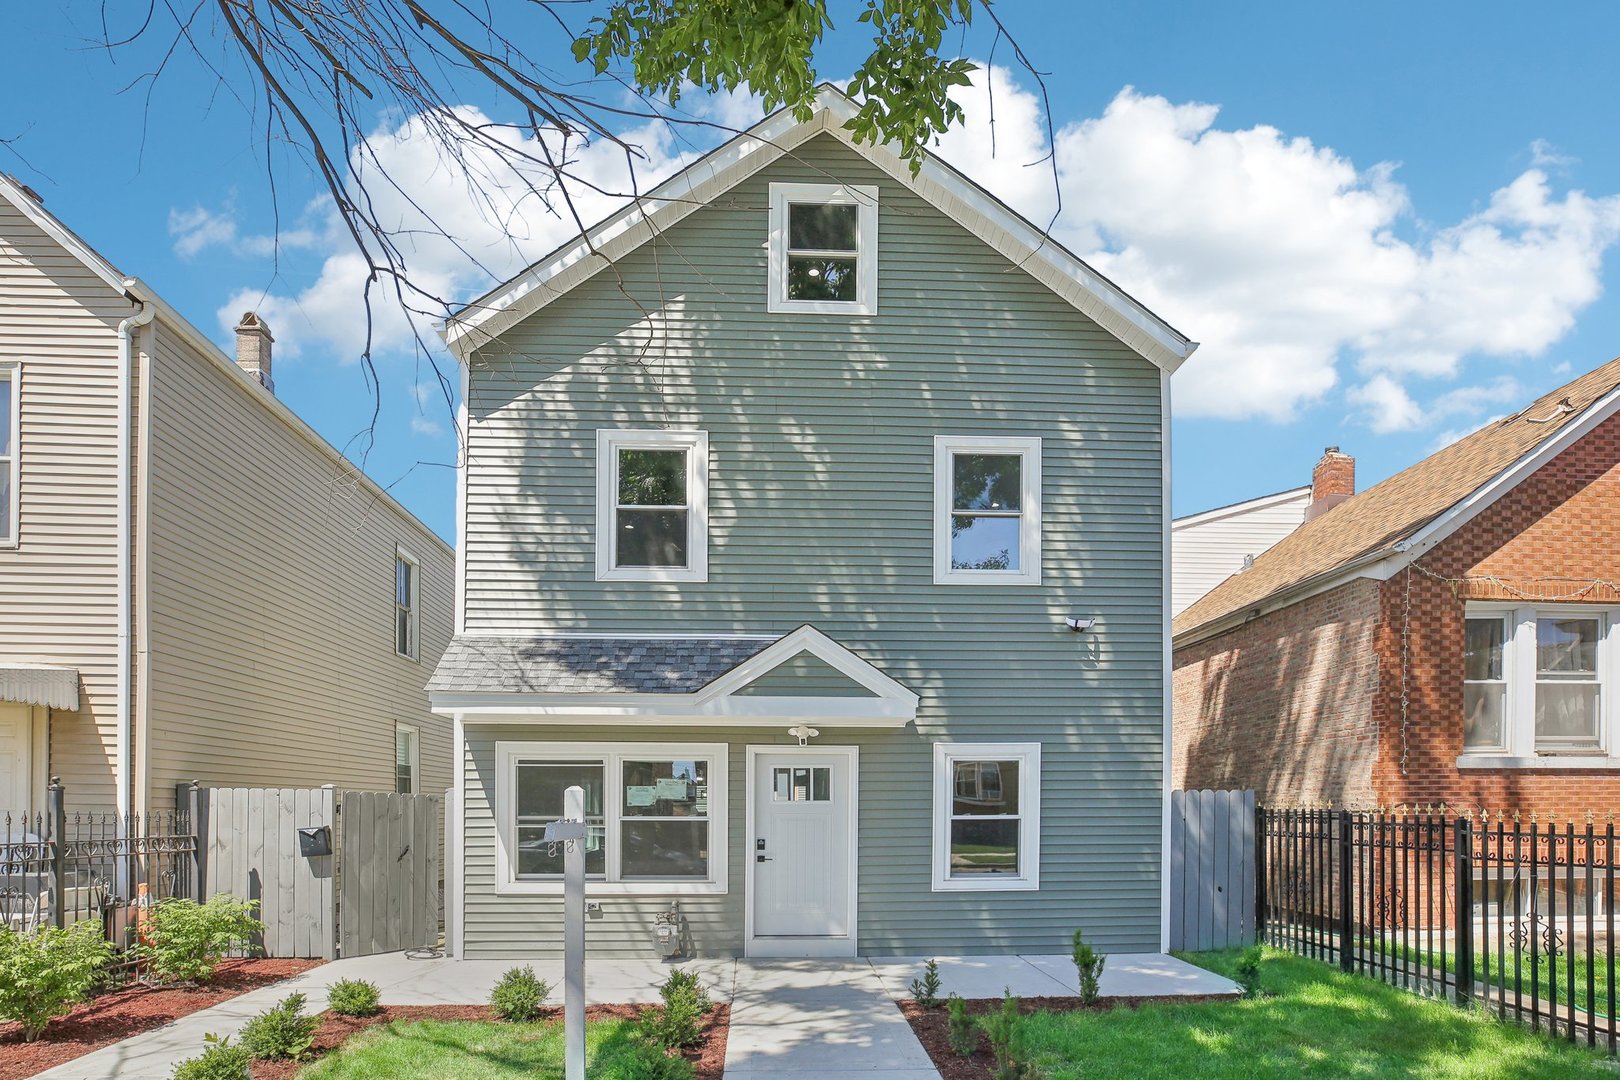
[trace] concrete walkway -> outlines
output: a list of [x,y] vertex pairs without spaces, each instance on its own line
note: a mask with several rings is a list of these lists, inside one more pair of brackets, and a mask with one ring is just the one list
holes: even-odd
[[[938,1075],[893,1001],[910,996],[909,981],[921,974],[925,957],[873,960],[702,960],[680,965],[700,973],[716,1001],[733,1003],[726,1063],[727,1080],[828,1080],[853,1073],[873,1075],[874,1080],[933,1080]],[[235,1035],[246,1021],[294,991],[306,994],[311,1012],[326,1008],[326,989],[338,979],[364,979],[378,984],[384,1005],[485,1004],[494,983],[512,961],[408,960],[403,953],[335,961],[269,987],[250,992],[39,1074],[41,1080],[168,1080],[176,1062],[201,1052],[205,1033]],[[943,992],[972,997],[1000,997],[1005,987],[1020,996],[1071,996],[1078,993],[1074,968],[1067,956],[938,957]],[[1166,955],[1109,955],[1101,987],[1105,996],[1176,996],[1238,993],[1232,982]],[[588,966],[588,999],[594,1003],[642,1004],[654,1001],[670,966],[655,960],[596,960]],[[531,966],[555,988],[549,1002],[560,1004],[561,964],[541,961]]]

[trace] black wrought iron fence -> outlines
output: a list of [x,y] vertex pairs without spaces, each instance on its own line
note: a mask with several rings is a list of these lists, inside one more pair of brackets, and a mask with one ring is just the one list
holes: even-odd
[[1263,941],[1417,992],[1445,997],[1461,1005],[1479,1002],[1503,1019],[1511,1018],[1568,1039],[1617,1053],[1615,943],[1615,825],[1522,822],[1513,817],[1458,814],[1443,808],[1379,811],[1261,807],[1257,813],[1260,842],[1257,889]]
[[[20,932],[47,926],[64,927],[87,921],[98,921],[108,939],[123,952],[134,942],[143,910],[163,899],[175,896],[197,898],[194,808],[183,804],[175,810],[126,815],[112,812],[68,811],[65,786],[52,778],[44,811],[0,815],[0,923]],[[114,978],[123,976],[128,966],[121,959],[114,967]]]

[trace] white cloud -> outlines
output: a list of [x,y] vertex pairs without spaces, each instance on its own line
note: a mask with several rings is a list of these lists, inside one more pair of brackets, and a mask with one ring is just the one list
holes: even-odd
[[1424,423],[1423,410],[1401,385],[1385,374],[1379,374],[1360,386],[1351,388],[1346,395],[1347,401],[1361,409],[1363,417],[1374,432],[1381,434],[1415,429]]
[[[1484,199],[1483,209],[1449,225],[1421,221],[1391,162],[1360,166],[1338,151],[1265,125],[1222,129],[1217,106],[1122,90],[1099,116],[1064,124],[1051,142],[1037,97],[998,67],[958,94],[968,122],[939,139],[938,152],[1036,223],[1045,226],[1062,196],[1053,234],[1203,346],[1175,379],[1178,415],[1287,420],[1353,376],[1345,398],[1376,430],[1393,431],[1465,416],[1465,405],[1482,411],[1491,403],[1462,398],[1419,405],[1414,379],[1457,379],[1471,359],[1536,357],[1569,332],[1578,314],[1602,294],[1602,257],[1620,238],[1620,197],[1555,190],[1548,173],[1557,154],[1546,143],[1531,147],[1535,166]],[[409,197],[383,184],[370,185],[380,218],[396,225],[416,282],[441,297],[465,300],[571,237],[576,222],[530,190],[531,171],[480,153],[453,167],[442,159],[420,116],[376,131],[359,173],[374,180],[380,168],[409,185]],[[286,355],[308,348],[351,362],[364,345],[360,299],[367,268],[327,209],[315,233],[328,255],[315,281],[290,295],[236,294],[220,313],[222,327],[254,305],[271,320]],[[576,150],[577,212],[589,224],[611,213],[631,185],[622,151],[605,142]],[[641,190],[678,168],[692,152],[659,123],[625,133],[648,157],[636,167]],[[375,349],[409,349],[413,335],[390,295],[373,304]],[[177,244],[246,243],[200,208],[176,218]],[[682,107],[734,127],[753,119],[751,99],[703,102],[695,96]],[[512,149],[533,154],[534,139],[507,132]],[[476,108],[457,110],[470,123],[488,123]]]
[[436,436],[442,434],[444,429],[441,424],[422,415],[412,415],[410,425],[413,433],[426,436]]
[[174,238],[174,250],[183,257],[190,258],[207,247],[233,244],[237,235],[237,224],[232,214],[212,212],[198,205],[186,210],[170,209],[167,232]]
[[[1338,385],[1344,366],[1358,367],[1364,376],[1354,400],[1385,424],[1406,424],[1422,414],[1403,385],[1413,377],[1454,377],[1469,357],[1536,357],[1570,330],[1577,314],[1601,294],[1601,257],[1620,237],[1620,195],[1596,199],[1578,191],[1555,193],[1543,168],[1533,168],[1491,195],[1485,209],[1451,226],[1423,231],[1390,162],[1362,168],[1338,152],[1268,126],[1222,130],[1214,104],[1178,103],[1127,88],[1098,117],[1064,125],[1055,138],[1063,208],[1053,233],[1154,310],[1204,344],[1176,378],[1177,414],[1285,420]],[[941,140],[940,153],[1039,224],[1050,215],[1052,172],[1047,167],[1025,167],[1050,149],[1035,96],[996,71],[991,74],[997,113],[997,156],[987,154],[988,104],[982,88],[963,94],[969,126]],[[1421,238],[1403,239],[1402,226]]]

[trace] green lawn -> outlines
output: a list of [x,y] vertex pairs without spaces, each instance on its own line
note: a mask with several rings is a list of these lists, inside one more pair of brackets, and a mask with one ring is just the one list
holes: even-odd
[[[425,1020],[382,1024],[359,1033],[331,1054],[299,1071],[299,1080],[440,1080],[504,1080],[519,1077],[564,1077],[563,1029],[560,1020],[529,1024]],[[639,1075],[630,1068],[638,1053],[631,1020],[600,1020],[587,1025],[587,1069],[592,1080],[614,1080]]]
[[[1500,1022],[1276,950],[1268,950],[1262,985],[1271,996],[1227,1003],[1155,1004],[1103,1013],[1036,1013],[1026,1020],[1027,1054],[1055,1080],[1089,1077],[1261,1080],[1300,1077],[1392,1077],[1523,1080],[1539,1077],[1562,1080],[1618,1075],[1603,1056],[1565,1045]],[[1230,976],[1237,952],[1190,954],[1185,959]]]

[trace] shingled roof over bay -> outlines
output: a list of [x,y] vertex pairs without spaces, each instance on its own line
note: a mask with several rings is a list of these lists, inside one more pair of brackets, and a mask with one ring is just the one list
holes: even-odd
[[1230,577],[1182,612],[1173,622],[1177,639],[1244,610],[1255,608],[1362,559],[1386,553],[1581,418],[1593,404],[1620,385],[1620,362],[1618,358],[1539,398],[1520,412],[1493,422],[1300,526],[1283,540],[1257,558],[1251,568]]
[[531,636],[458,636],[451,641],[427,687],[430,693],[693,693],[768,647],[777,639],[768,637],[681,637],[653,638]]

